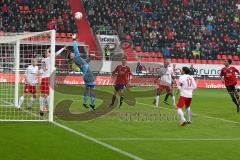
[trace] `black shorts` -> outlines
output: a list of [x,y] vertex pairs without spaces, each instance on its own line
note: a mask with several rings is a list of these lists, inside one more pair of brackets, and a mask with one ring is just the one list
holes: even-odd
[[115,84],[114,89],[115,87],[116,92],[117,91],[124,89],[126,86],[126,84]]
[[236,87],[235,86],[237,85],[228,85],[230,86],[226,86],[227,91],[230,93],[234,93],[236,91]]

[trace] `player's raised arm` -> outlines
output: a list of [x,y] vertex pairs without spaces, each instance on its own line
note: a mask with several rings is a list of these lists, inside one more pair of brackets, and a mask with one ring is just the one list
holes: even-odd
[[59,50],[55,53],[55,56],[57,56],[63,52],[65,49],[66,51],[67,46],[65,46]]
[[78,44],[76,40],[76,34],[73,34],[72,37],[73,41],[72,46],[73,44],[74,56],[74,62],[79,65],[84,65],[88,63],[82,58],[81,59],[81,55],[78,49]]
[[73,34],[72,37],[73,43],[72,43],[74,51],[74,57],[80,57],[80,53],[78,49],[78,44],[76,40],[76,34]]

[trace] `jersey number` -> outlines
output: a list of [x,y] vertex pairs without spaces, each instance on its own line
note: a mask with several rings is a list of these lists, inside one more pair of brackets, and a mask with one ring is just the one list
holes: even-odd
[[190,87],[192,86],[192,79],[191,78],[187,78],[187,82],[189,88]]

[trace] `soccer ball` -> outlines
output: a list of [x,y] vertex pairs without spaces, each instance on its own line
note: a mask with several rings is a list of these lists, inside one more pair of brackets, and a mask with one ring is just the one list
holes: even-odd
[[76,12],[75,14],[75,18],[79,20],[82,19],[83,16],[81,12]]

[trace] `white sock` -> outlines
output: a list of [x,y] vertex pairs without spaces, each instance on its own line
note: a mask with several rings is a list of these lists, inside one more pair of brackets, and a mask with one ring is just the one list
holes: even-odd
[[43,111],[44,109],[45,102],[45,98],[41,97],[39,99],[40,107],[40,111]]
[[172,96],[172,103],[175,107],[176,106],[175,97],[176,96]]
[[187,109],[186,107],[186,111],[187,119],[190,123],[191,119],[191,110],[189,106]]
[[19,98],[19,102],[17,108],[19,109],[21,106],[24,100],[24,96],[22,96]]
[[31,97],[29,101],[28,102],[27,106],[30,107],[32,107],[32,105],[35,100],[35,98]]
[[49,96],[48,95],[45,101],[46,105],[49,106],[50,100]]
[[179,109],[177,110],[179,117],[180,115],[181,121],[181,122],[185,122],[186,121],[184,117],[184,114],[181,108],[177,108]]
[[159,95],[155,96],[155,108],[158,108],[159,100]]

